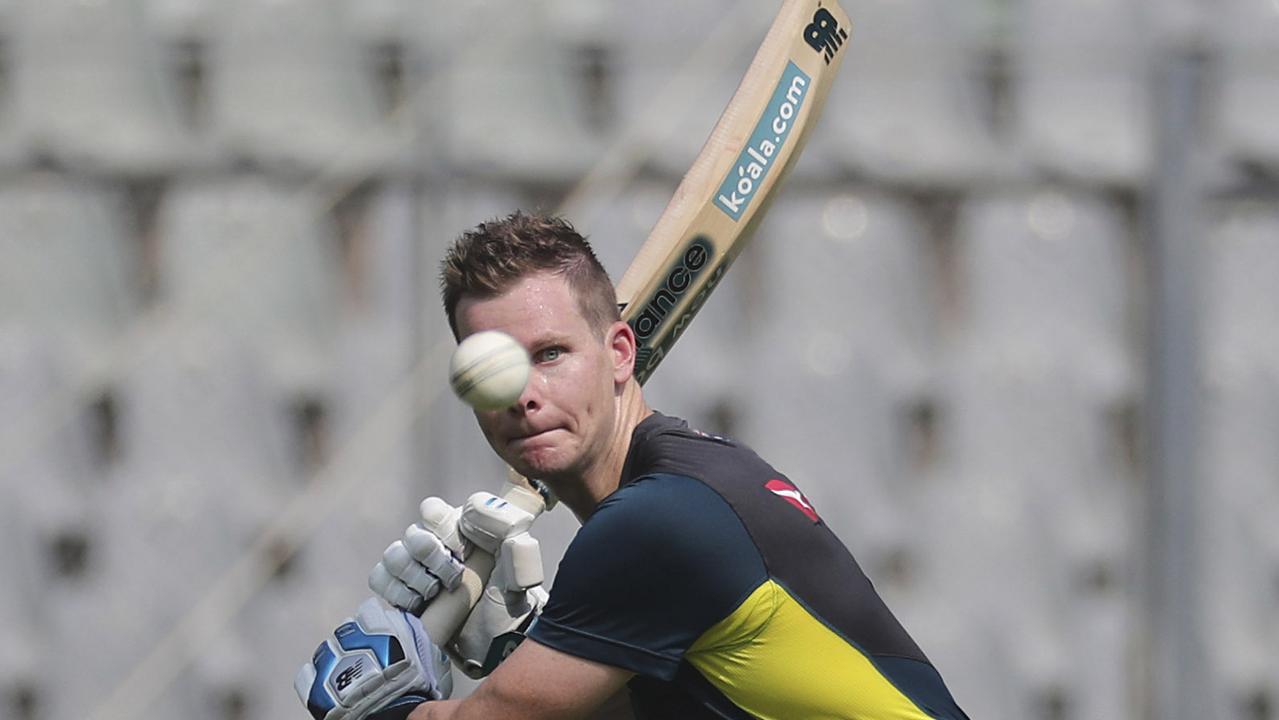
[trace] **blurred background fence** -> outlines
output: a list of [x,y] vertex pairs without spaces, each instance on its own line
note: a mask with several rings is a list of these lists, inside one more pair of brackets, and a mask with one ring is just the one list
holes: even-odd
[[[320,638],[365,595],[365,572],[431,493],[456,502],[504,477],[465,409],[444,390],[450,338],[436,300],[436,262],[460,230],[517,208],[565,211],[619,276],[729,98],[776,7],[772,1],[8,0],[0,3],[0,494],[0,719],[169,718],[232,720],[303,717],[290,681]],[[749,443],[797,481],[856,555],[975,719],[1271,718],[1279,712],[1279,1],[1268,0],[842,0],[856,27],[823,123],[756,240],[649,390],[656,407]],[[562,510],[538,522],[550,575],[576,524]]]

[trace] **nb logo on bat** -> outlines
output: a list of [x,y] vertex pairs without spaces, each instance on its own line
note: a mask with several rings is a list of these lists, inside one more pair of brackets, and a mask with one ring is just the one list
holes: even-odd
[[846,29],[840,27],[833,15],[826,8],[820,8],[815,13],[810,24],[805,28],[804,35],[805,40],[814,50],[823,54],[826,64],[829,64],[848,37]]

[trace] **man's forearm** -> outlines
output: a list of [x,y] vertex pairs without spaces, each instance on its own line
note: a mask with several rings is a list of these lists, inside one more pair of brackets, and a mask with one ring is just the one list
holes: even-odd
[[[454,701],[429,702],[416,707],[408,720],[585,720],[589,718],[603,720],[628,720],[629,712],[619,713],[610,709],[625,705],[617,696],[626,691],[626,685],[633,675],[628,671],[569,655],[543,645],[530,638],[524,642],[481,683],[469,697]],[[599,713],[605,707],[611,710],[606,716]]]
[[[466,720],[467,710],[460,706],[465,705],[465,700],[425,702],[413,710],[407,720]],[[627,689],[622,689],[594,712],[590,714],[586,720],[634,720]]]
[[630,700],[629,689],[623,688],[590,715],[588,720],[635,720]]
[[424,703],[415,708],[406,720],[451,720],[457,717],[456,710],[462,701],[437,701]]

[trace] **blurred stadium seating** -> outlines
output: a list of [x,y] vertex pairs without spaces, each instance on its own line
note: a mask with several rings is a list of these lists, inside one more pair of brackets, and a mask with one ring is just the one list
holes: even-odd
[[569,182],[583,174],[602,150],[604,129],[593,102],[589,77],[592,52],[599,49],[572,31],[575,23],[562,23],[554,12],[557,3],[481,3],[462,15],[443,2],[433,2],[412,49],[419,60],[413,63],[408,83],[419,92],[414,110],[423,143],[436,147],[435,162],[445,162],[451,174],[533,182]]
[[1027,0],[1021,4],[1016,33],[1015,93],[1018,97],[1018,140],[1029,164],[1044,171],[1097,184],[1131,185],[1148,174],[1150,155],[1147,80],[1150,75],[1150,48],[1155,35],[1142,30],[1145,20],[1139,0],[1096,2],[1092,0]]
[[245,175],[178,180],[169,188],[157,212],[156,226],[159,239],[156,248],[160,295],[179,325],[250,340],[269,363],[279,384],[301,395],[320,384],[326,371],[340,306],[339,250],[333,218],[324,212],[323,200],[317,192],[262,176]]
[[382,122],[377,89],[369,79],[367,63],[353,34],[345,32],[343,11],[337,0],[283,0],[272,2],[241,0],[211,4],[218,14],[209,39],[208,132],[216,148],[233,158],[312,174],[335,164],[343,171],[362,175],[387,166],[392,158],[391,137]]
[[1279,161],[1279,128],[1266,119],[1279,112],[1279,86],[1274,81],[1274,75],[1279,64],[1279,12],[1273,4],[1256,0],[1230,0],[1214,15],[1216,44],[1220,49],[1221,100],[1218,110],[1223,151],[1235,162],[1260,162],[1271,165]]
[[885,183],[913,186],[961,186],[989,175],[1007,163],[1007,157],[997,151],[988,113],[989,96],[985,78],[986,46],[982,40],[984,12],[970,12],[961,5],[943,0],[858,0],[844,5],[854,23],[846,64],[845,91],[830,95],[825,139],[815,140],[816,155],[835,155],[854,172]]
[[159,59],[161,48],[157,37],[150,33],[140,4],[131,0],[103,0],[87,3],[76,0],[50,0],[46,2],[15,2],[11,11],[12,88],[9,102],[22,158],[50,157],[85,171],[126,174],[153,174],[172,170],[181,150],[180,119],[176,90]]
[[[431,493],[456,501],[499,482],[504,472],[442,380],[451,337],[436,302],[436,261],[457,231],[517,208],[552,210],[611,145],[641,127],[634,164],[609,187],[578,188],[575,221],[618,277],[731,95],[775,2],[683,2],[323,0],[6,0],[0,3],[0,543],[0,617],[19,620],[0,649],[0,720],[182,716],[210,720],[302,717],[290,681],[319,638],[363,597],[366,570]],[[1149,463],[1142,415],[1150,340],[1145,201],[1156,181],[1152,75],[1167,41],[1198,54],[1211,72],[1202,148],[1207,162],[1198,306],[1202,355],[1197,584],[1215,719],[1274,720],[1279,709],[1279,323],[1279,4],[1273,1],[1099,0],[843,0],[855,24],[843,75],[805,158],[748,251],[649,389],[657,408],[749,442],[795,479],[856,555],[975,719],[1112,720],[1147,716]],[[213,606],[189,650],[153,652],[248,556],[258,569],[244,603]],[[550,577],[577,524],[566,511],[538,522]],[[261,544],[263,530],[305,507],[321,526]],[[143,693],[140,708],[96,715],[120,686]],[[407,394],[415,412],[388,424],[386,405]],[[175,672],[128,680],[149,656]]]
[[67,177],[51,173],[27,173],[0,182],[0,282],[0,324],[21,329],[63,347],[76,364],[84,365],[101,352],[112,336],[123,331],[138,311],[140,296],[133,225],[128,218],[122,193],[105,183]]
[[1032,353],[1046,356],[1031,361],[1072,363],[1082,371],[1114,374],[1130,337],[1127,326],[1130,298],[1124,229],[1117,210],[1096,199],[1076,196],[1049,188],[1042,191],[973,196],[961,210],[956,245],[958,283],[965,301],[960,309],[965,330],[962,341],[976,352],[994,355]]
[[1205,611],[1214,632],[1207,647],[1214,671],[1214,700],[1222,707],[1249,709],[1279,700],[1279,667],[1274,650],[1279,642],[1279,620],[1274,611],[1279,585],[1279,535],[1272,520],[1279,502],[1279,448],[1273,440],[1279,421],[1279,341],[1272,318],[1263,317],[1279,298],[1279,214],[1272,203],[1245,201],[1218,208],[1218,225],[1205,243],[1205,368],[1204,454],[1201,516],[1206,550],[1214,560],[1205,564],[1201,586],[1221,590],[1204,593]]

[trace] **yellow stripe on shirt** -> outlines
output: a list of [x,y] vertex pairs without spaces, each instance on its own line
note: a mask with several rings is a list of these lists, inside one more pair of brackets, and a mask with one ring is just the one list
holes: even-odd
[[862,652],[829,629],[773,580],[764,581],[732,614],[706,631],[690,648],[685,658],[714,686],[741,708],[763,720],[927,720],[931,717],[894,686]]

